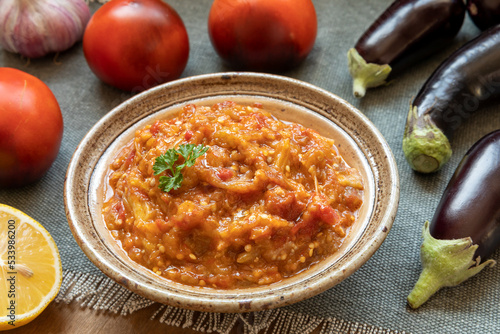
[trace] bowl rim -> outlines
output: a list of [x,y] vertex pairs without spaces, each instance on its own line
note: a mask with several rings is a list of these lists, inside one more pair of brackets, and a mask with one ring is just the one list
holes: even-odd
[[[189,77],[169,82],[140,93],[118,105],[105,115],[87,132],[74,152],[67,169],[64,187],[64,200],[66,214],[71,231],[78,244],[87,256],[102,272],[122,286],[149,299],[173,306],[200,311],[219,312],[241,312],[258,311],[288,305],[316,295],[334,286],[349,276],[366,262],[382,244],[391,228],[396,215],[399,201],[399,177],[396,162],[389,146],[382,135],[366,116],[346,101],[334,94],[311,84],[295,79],[279,75],[248,72],[220,72]],[[262,289],[257,293],[232,294],[222,295],[215,303],[212,294],[218,290],[185,291],[179,284],[174,284],[166,290],[161,288],[149,277],[138,277],[132,274],[120,260],[118,255],[107,252],[103,253],[104,242],[95,231],[83,228],[82,219],[90,219],[88,187],[97,161],[86,161],[83,155],[86,150],[105,150],[111,143],[100,143],[93,138],[101,131],[112,128],[114,118],[130,109],[146,103],[151,96],[165,97],[161,94],[178,94],[179,98],[171,104],[185,104],[198,98],[222,95],[236,95],[240,93],[251,96],[256,94],[252,89],[256,83],[262,83],[263,88],[258,94],[300,105],[310,108],[317,108],[315,112],[332,117],[336,117],[332,107],[318,101],[318,97],[344,108],[376,141],[368,143],[361,140],[361,136],[351,137],[359,145],[365,145],[364,149],[374,145],[380,150],[375,154],[364,152],[374,175],[376,191],[375,190],[374,211],[369,216],[377,215],[378,219],[370,237],[364,238],[355,251],[353,249],[349,261],[334,273],[330,272],[310,280],[299,281],[283,288],[279,288],[271,294]],[[157,108],[150,108],[136,119],[131,125],[165,108],[165,104]],[[85,182],[74,182],[81,170],[85,170]],[[383,175],[390,182],[380,182],[379,176]],[[286,93],[286,89],[292,89],[295,95]],[[343,119],[339,119],[337,125],[342,126]],[[185,90],[185,86],[197,88]],[[233,90],[235,85],[239,87],[238,91]],[[124,126],[122,132],[129,128]]]

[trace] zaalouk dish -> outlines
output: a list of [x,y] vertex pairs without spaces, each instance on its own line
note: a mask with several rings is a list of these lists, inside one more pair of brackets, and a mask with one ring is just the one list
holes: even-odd
[[[133,140],[123,148],[112,163],[105,184],[105,197],[102,212],[107,227],[131,259],[165,278],[185,284],[223,289],[243,288],[274,283],[303,271],[337,251],[355,221],[362,202],[363,182],[359,172],[348,166],[338,152],[332,140],[298,124],[282,122],[274,117],[259,104],[244,106],[229,101],[209,106],[186,105],[176,118],[157,121],[136,132]],[[177,188],[164,191],[158,186],[166,180],[171,181],[178,170],[183,177]],[[178,152],[189,146],[203,149],[198,157],[183,158]],[[170,156],[173,168],[155,172],[161,156]]]

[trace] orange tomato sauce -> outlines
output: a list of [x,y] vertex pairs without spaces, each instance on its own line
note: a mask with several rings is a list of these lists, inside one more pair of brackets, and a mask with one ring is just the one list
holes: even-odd
[[[111,165],[105,188],[111,194],[106,197],[102,212],[107,227],[131,259],[165,278],[184,284],[222,289],[242,288],[275,283],[309,268],[337,251],[355,221],[362,202],[363,181],[358,171],[348,166],[338,152],[332,140],[298,124],[281,122],[269,113],[259,104],[244,106],[228,101],[210,106],[186,105],[176,118],[158,121],[137,131],[132,141],[123,148]],[[209,148],[193,165],[182,170],[184,179],[180,188],[166,192],[159,189],[159,177],[170,172],[154,175],[153,167],[156,158],[170,149],[187,143],[201,144]]]

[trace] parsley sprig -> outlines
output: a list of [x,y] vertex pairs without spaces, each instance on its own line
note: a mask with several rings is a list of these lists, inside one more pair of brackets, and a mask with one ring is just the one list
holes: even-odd
[[[181,187],[183,176],[180,171],[186,167],[190,167],[194,165],[197,158],[208,152],[208,148],[202,145],[186,144],[181,144],[178,149],[169,149],[163,154],[157,157],[153,166],[154,175],[158,175],[165,171],[169,170],[172,176],[161,176],[159,179],[160,182],[159,187],[162,191],[168,192],[173,189],[175,190]],[[184,158],[184,163],[175,166],[175,164],[179,158],[179,155]]]

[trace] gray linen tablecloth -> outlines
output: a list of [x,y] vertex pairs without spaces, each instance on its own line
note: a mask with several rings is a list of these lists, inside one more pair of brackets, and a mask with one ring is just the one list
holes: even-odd
[[[393,227],[386,240],[372,258],[354,274],[337,286],[311,299],[274,311],[243,315],[199,314],[158,305],[157,320],[200,330],[227,332],[235,325],[245,328],[247,332],[256,332],[271,325],[284,331],[306,333],[320,326],[325,333],[500,333],[499,299],[500,295],[500,266],[489,268],[458,287],[441,290],[427,303],[416,311],[409,309],[405,299],[417,279],[421,269],[419,254],[423,221],[431,218],[446,184],[464,153],[481,136],[500,127],[500,119],[496,105],[468,119],[459,129],[452,142],[454,155],[442,171],[431,175],[420,175],[413,172],[404,159],[401,143],[409,102],[432,72],[449,53],[480,32],[467,19],[455,43],[396,77],[392,84],[369,92],[363,100],[357,100],[352,96],[351,81],[346,64],[346,52],[377,16],[390,4],[391,0],[314,0],[318,16],[318,35],[313,51],[300,67],[283,75],[302,80],[339,95],[360,109],[378,128],[389,143],[397,161],[401,180],[400,206]],[[76,298],[83,306],[105,309],[124,314],[153,303],[122,289],[106,277],[87,259],[74,240],[65,217],[63,198],[63,185],[66,168],[75,149],[88,130],[111,109],[132,96],[100,82],[90,71],[83,56],[81,43],[58,56],[57,62],[50,56],[29,61],[0,49],[0,65],[21,69],[40,78],[52,89],[61,106],[65,122],[63,143],[56,161],[46,176],[39,183],[19,189],[0,190],[0,202],[13,206],[27,213],[43,224],[53,236],[60,250],[65,277],[57,302],[68,302]],[[168,0],[183,18],[189,34],[191,50],[189,62],[182,77],[231,70],[223,65],[211,46],[207,32],[207,18],[211,0]],[[100,6],[94,3],[90,6],[94,12]],[[499,259],[498,251],[493,258]]]

